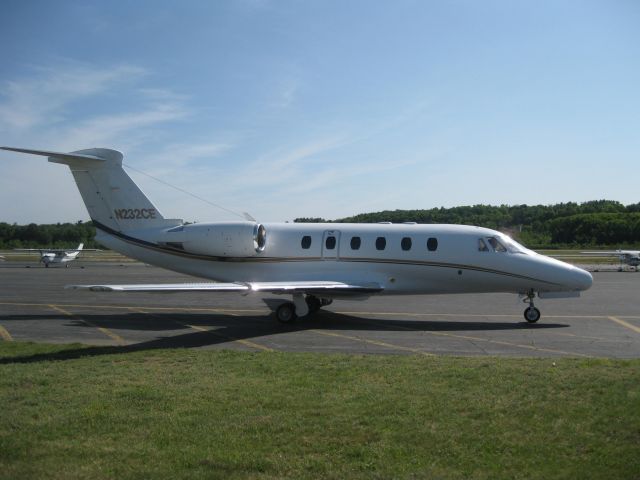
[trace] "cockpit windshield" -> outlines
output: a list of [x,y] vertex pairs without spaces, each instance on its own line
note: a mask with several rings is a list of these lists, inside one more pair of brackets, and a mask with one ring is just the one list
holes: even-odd
[[500,237],[501,241],[506,247],[509,253],[526,254],[528,250],[517,242],[508,236],[504,235]]
[[527,254],[527,249],[506,235],[478,238],[478,250],[482,252],[489,252],[491,251],[500,253]]

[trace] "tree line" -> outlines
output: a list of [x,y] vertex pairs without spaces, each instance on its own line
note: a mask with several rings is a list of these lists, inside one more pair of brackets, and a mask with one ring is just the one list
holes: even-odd
[[80,242],[84,243],[86,248],[101,248],[99,244],[94,240],[95,228],[91,222],[78,221],[77,223],[37,224],[33,223],[26,225],[11,224],[0,222],[0,249],[27,248],[75,248]]
[[[476,225],[506,232],[530,248],[595,247],[626,248],[638,248],[640,244],[640,203],[625,206],[619,202],[607,200],[598,200],[578,204],[573,202],[550,205],[503,205],[499,206],[481,205],[415,210],[392,210],[361,214],[331,221],[320,218],[296,218],[295,222],[319,223],[323,222],[346,223],[407,222]],[[38,224],[19,225],[0,222],[0,249],[25,248],[74,248],[81,242],[88,248],[102,248],[94,239],[96,229],[91,222],[78,221],[77,223]]]
[[[457,224],[481,226],[505,232],[532,248],[591,247],[631,247],[640,245],[640,203],[625,206],[619,202],[608,200],[599,200],[580,203],[569,202],[552,205],[503,205],[499,206],[481,205],[426,209],[422,210],[388,210],[379,212],[365,213],[331,221],[337,223],[414,222],[428,224]],[[320,218],[296,218],[294,222],[325,222]]]

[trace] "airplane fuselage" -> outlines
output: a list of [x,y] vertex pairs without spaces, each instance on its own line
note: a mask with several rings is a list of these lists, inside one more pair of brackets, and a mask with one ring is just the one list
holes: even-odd
[[590,274],[569,264],[527,250],[499,232],[479,227],[456,225],[301,223],[277,223],[264,225],[265,239],[262,250],[254,247],[251,229],[256,225],[250,222],[193,224],[161,229],[130,231],[125,234],[98,227],[97,241],[119,252],[147,263],[191,275],[224,282],[291,281],[313,279],[358,283],[364,278],[383,287],[384,294],[412,294],[506,292],[525,293],[532,290],[541,292],[578,291],[588,288],[592,281]]

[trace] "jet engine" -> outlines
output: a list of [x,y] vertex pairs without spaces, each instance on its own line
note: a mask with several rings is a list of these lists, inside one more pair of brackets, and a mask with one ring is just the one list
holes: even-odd
[[267,237],[266,230],[263,225],[253,222],[221,222],[219,223],[201,223],[181,225],[167,230],[163,233],[162,239],[158,243],[167,247],[195,254],[220,257],[249,257],[256,256],[265,250]]

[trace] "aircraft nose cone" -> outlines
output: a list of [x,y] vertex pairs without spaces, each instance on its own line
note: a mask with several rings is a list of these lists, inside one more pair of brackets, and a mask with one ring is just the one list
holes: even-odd
[[582,291],[588,289],[592,286],[593,282],[593,278],[591,274],[587,271],[576,267],[574,275],[574,283],[577,289]]

